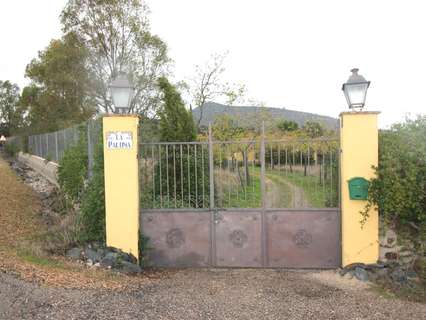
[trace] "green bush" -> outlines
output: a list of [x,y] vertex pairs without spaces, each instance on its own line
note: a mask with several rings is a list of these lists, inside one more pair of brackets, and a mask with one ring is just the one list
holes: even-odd
[[78,201],[84,189],[84,186],[87,175],[87,161],[88,163],[87,146],[86,141],[83,134],[81,133],[79,141],[76,145],[72,146],[65,151],[62,158],[59,163],[58,172],[58,182],[62,191],[73,201]]
[[58,180],[61,190],[70,201],[80,204],[80,212],[76,221],[78,225],[78,233],[77,237],[79,242],[84,243],[90,241],[105,242],[105,207],[104,184],[103,150],[102,137],[102,129],[99,130],[99,143],[95,144],[93,164],[93,173],[91,179],[88,181],[88,163],[86,125],[82,125],[79,129],[80,133],[78,143],[66,150],[59,164],[58,173]]
[[9,143],[6,143],[4,146],[4,150],[7,155],[11,157],[15,157],[18,152],[19,152],[19,148],[18,145],[13,142]]
[[104,164],[103,151],[102,130],[101,128],[99,135],[99,142],[95,145],[92,177],[84,191],[81,201],[81,206],[80,221],[82,228],[80,239],[82,242],[93,241],[99,241],[103,243],[105,242],[105,199],[104,176]]
[[426,226],[426,117],[420,117],[415,120],[407,120],[405,123],[393,125],[390,130],[384,130],[379,133],[379,164],[376,170],[377,178],[370,180],[369,196],[367,208],[362,213],[364,223],[368,217],[368,209],[372,206],[378,206],[379,212],[385,222],[400,225],[413,225],[419,228]]
[[[199,147],[196,154],[194,146],[188,145],[182,147],[182,155],[179,148],[175,148],[169,147],[168,155],[163,149],[161,156],[161,165],[160,159],[156,162],[154,170],[155,174],[153,185],[146,186],[144,197],[149,196],[142,205],[156,207],[175,208],[175,196],[176,198],[176,206],[185,208],[190,207],[194,208],[209,207],[209,196],[210,192],[209,173],[209,161],[207,149],[202,154]],[[154,195],[155,202],[152,195]]]

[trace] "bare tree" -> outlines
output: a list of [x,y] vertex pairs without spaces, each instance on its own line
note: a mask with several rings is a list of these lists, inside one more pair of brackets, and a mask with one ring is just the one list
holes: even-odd
[[217,99],[224,100],[227,105],[232,105],[243,98],[246,90],[244,85],[233,84],[223,80],[223,77],[225,70],[224,64],[227,54],[213,54],[208,62],[204,66],[197,65],[195,78],[191,79],[189,87],[192,101],[191,106],[192,108],[192,104],[200,110],[200,115],[196,122],[198,129],[204,114],[204,106],[206,102],[211,102]]

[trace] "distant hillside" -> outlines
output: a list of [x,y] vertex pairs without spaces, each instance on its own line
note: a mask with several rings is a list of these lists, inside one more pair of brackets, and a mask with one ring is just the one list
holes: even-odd
[[[273,120],[282,120],[284,119],[296,122],[299,126],[303,126],[308,121],[315,121],[320,123],[325,127],[329,129],[334,129],[338,128],[338,119],[331,117],[310,113],[286,109],[284,108],[271,108],[251,106],[228,106],[212,102],[204,103],[203,117],[201,121],[201,126],[208,126],[209,123],[213,123],[216,117],[223,114],[227,114],[237,119],[239,125],[243,127],[249,127],[253,125],[251,122],[256,121],[256,114],[263,113],[269,113]],[[198,121],[201,112],[200,108],[195,108],[192,113],[195,121]]]

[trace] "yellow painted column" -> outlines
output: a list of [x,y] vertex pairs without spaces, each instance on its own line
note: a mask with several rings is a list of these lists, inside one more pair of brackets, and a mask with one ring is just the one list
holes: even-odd
[[104,166],[105,174],[105,195],[106,217],[106,245],[118,248],[134,255],[138,259],[139,221],[139,188],[138,165],[138,117],[129,115],[123,116],[114,115],[103,117]]
[[345,266],[354,263],[376,263],[379,256],[379,232],[378,213],[376,208],[372,208],[369,213],[369,217],[363,227],[360,223],[362,217],[360,213],[365,207],[366,200],[350,200],[349,193],[348,180],[354,177],[362,177],[368,180],[374,176],[374,171],[371,166],[377,166],[378,162],[378,129],[377,120],[379,112],[343,112],[340,116],[341,164],[341,193],[342,237],[342,265]]

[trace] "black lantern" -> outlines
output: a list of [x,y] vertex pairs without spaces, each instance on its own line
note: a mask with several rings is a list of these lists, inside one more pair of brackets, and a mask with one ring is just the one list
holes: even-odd
[[134,88],[132,84],[129,80],[126,73],[120,72],[118,76],[111,83],[109,87],[115,109],[115,113],[128,113],[130,106],[132,98],[133,98]]
[[358,74],[359,69],[355,68],[351,70],[352,74],[349,78],[347,82],[343,84],[342,89],[343,90],[348,104],[350,109],[357,108],[362,109],[364,107],[366,98],[367,91],[371,82],[366,80],[363,76]]

